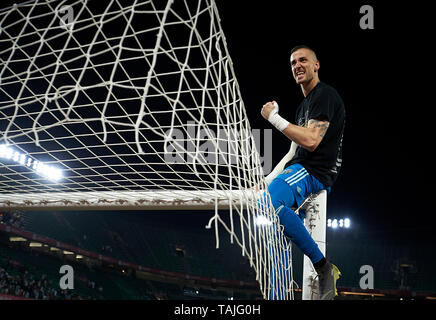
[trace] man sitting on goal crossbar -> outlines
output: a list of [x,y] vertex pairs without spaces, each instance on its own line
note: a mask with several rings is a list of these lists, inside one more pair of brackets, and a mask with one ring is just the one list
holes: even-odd
[[[308,196],[316,194],[322,190],[329,192],[338,175],[342,160],[342,142],[345,123],[345,110],[343,101],[335,89],[319,80],[318,72],[320,64],[314,51],[306,46],[297,46],[292,49],[290,59],[293,76],[296,82],[301,87],[304,97],[296,112],[296,125],[290,123],[278,114],[278,104],[274,101],[265,103],[260,114],[276,128],[292,141],[290,151],[266,178],[266,182],[273,206],[284,229],[284,234],[292,240],[311,261],[318,275],[319,281],[319,299],[324,300],[332,300],[337,295],[336,282],[340,275],[338,268],[325,258],[323,254],[305,227],[301,218],[290,208],[299,207]],[[275,299],[274,292],[270,298]]]

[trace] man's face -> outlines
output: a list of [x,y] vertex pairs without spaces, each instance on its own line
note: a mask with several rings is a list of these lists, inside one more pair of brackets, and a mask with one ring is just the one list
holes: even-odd
[[292,53],[291,58],[291,64],[293,76],[297,84],[301,84],[303,83],[310,82],[314,77],[315,72],[319,67],[319,62],[315,60],[313,53],[309,49],[302,48]]

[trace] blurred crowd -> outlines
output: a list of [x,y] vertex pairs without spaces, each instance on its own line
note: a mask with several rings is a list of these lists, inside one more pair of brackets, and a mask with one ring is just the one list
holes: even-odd
[[72,300],[81,299],[79,295],[74,295],[68,290],[57,289],[54,284],[53,286],[52,280],[47,279],[47,275],[43,274],[39,277],[37,277],[15,260],[3,259],[0,268],[0,294],[10,295],[24,298],[42,300]]
[[12,226],[18,228],[23,228],[24,224],[24,220],[20,213],[21,212],[16,211],[14,212],[1,212],[0,215],[0,223],[3,223],[9,226]]
[[61,290],[50,287],[48,282],[44,275],[41,279],[36,279],[26,271],[24,275],[10,275],[4,268],[0,267],[0,293],[3,294],[32,299],[45,300],[70,300],[73,298],[71,294],[68,290]]

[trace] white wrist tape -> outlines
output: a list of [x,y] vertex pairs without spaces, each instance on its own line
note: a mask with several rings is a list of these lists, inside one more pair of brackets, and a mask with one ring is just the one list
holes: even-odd
[[289,122],[280,116],[276,110],[273,110],[270,114],[268,118],[268,121],[277,129],[281,132],[288,126]]

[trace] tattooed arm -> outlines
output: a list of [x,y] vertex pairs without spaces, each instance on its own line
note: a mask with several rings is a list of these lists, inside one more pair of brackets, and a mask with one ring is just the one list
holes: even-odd
[[322,140],[329,126],[329,122],[320,120],[310,119],[307,127],[298,126],[290,123],[282,132],[291,140],[312,153],[318,146]]
[[[293,141],[298,145],[312,152],[317,148],[325,134],[329,126],[329,122],[327,121],[313,119],[309,119],[307,127],[299,126],[290,123],[281,117],[278,117],[281,119],[278,121],[274,121],[273,125],[289,138],[289,139]],[[269,102],[262,106],[261,114],[264,118],[271,122],[270,115],[275,109],[274,102]],[[277,118],[278,113],[274,114]]]

